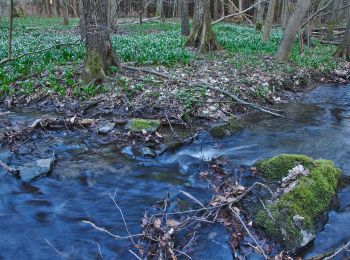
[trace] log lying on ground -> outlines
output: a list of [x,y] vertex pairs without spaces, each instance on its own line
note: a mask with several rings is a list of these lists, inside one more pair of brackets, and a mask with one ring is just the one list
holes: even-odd
[[319,216],[323,214],[328,210],[333,197],[335,196],[341,175],[341,171],[336,167],[332,161],[324,160],[315,160],[303,155],[283,154],[266,160],[260,161],[256,164],[257,170],[268,179],[277,180],[282,180],[280,185],[272,196],[271,200],[266,201],[266,207],[258,212],[255,222],[260,227],[273,239],[284,245],[288,250],[293,252],[305,246],[314,239],[316,231],[315,227],[318,221]]

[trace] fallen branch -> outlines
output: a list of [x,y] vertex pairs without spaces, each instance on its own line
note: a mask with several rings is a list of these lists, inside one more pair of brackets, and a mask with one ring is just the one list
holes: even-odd
[[244,14],[250,10],[264,2],[266,2],[266,0],[262,0],[246,9],[240,12],[231,14],[223,17],[213,22],[212,21],[212,25],[214,25],[227,19],[233,17],[238,16]]
[[0,61],[0,65],[4,65],[6,63],[17,60],[21,58],[26,56],[40,53],[57,47],[64,46],[78,45],[80,40],[80,39],[77,40],[71,43],[64,43],[56,44],[46,48],[31,52],[24,53],[18,56],[10,58],[6,58]]
[[20,173],[19,170],[13,168],[9,166],[1,160],[0,161],[0,165],[2,168],[16,177],[18,177]]
[[241,99],[227,91],[218,87],[214,87],[207,84],[203,82],[197,83],[177,78],[171,76],[163,73],[158,72],[145,68],[126,66],[128,65],[122,65],[123,68],[134,71],[144,72],[155,75],[159,77],[160,77],[187,84],[190,84],[203,86],[208,89],[213,90],[222,94],[229,97],[239,103],[243,105],[249,106],[255,109],[268,114],[279,117],[285,117],[282,115],[274,112],[264,107],[248,102],[245,101]]

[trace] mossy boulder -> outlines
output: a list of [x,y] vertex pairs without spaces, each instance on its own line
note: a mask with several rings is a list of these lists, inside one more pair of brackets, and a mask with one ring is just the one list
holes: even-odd
[[260,173],[265,177],[269,179],[280,179],[288,175],[288,171],[294,167],[300,164],[304,166],[305,168],[309,168],[315,166],[314,160],[304,155],[296,154],[283,154],[264,160],[258,161],[255,165],[259,173]]
[[160,121],[158,120],[139,119],[137,119],[135,118],[128,121],[127,126],[126,124],[125,129],[135,132],[139,132],[144,131],[149,132],[153,132],[157,131],[160,127]]
[[234,133],[242,129],[242,127],[241,125],[236,118],[233,118],[228,121],[228,122],[221,124],[213,126],[210,128],[209,128],[208,132],[212,137],[217,138],[223,138],[233,134]]
[[258,170],[263,168],[263,174],[267,177],[271,177],[276,178],[277,176],[284,177],[288,176],[288,170],[292,169],[296,163],[301,164],[308,169],[309,173],[297,179],[296,184],[291,190],[281,195],[274,202],[270,201],[266,202],[266,209],[262,209],[256,214],[255,223],[263,229],[271,238],[285,246],[290,251],[294,252],[308,244],[313,239],[316,232],[315,226],[318,221],[320,216],[328,210],[332,199],[336,194],[337,187],[341,176],[341,171],[336,167],[332,161],[326,160],[315,160],[303,155],[288,155],[284,154],[258,163]]

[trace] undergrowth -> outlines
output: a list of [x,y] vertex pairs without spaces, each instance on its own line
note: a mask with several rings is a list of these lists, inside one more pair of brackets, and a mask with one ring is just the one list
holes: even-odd
[[[78,86],[81,91],[67,91],[66,88],[76,88],[80,83],[74,75],[78,71],[77,66],[83,63],[85,52],[83,44],[54,48],[41,53],[24,57],[0,67],[0,96],[12,94],[18,91],[28,94],[34,91],[37,83],[30,79],[26,82],[19,84],[15,90],[11,89],[13,81],[44,75],[41,79],[42,83],[53,92],[61,94],[83,92],[84,96],[90,96],[99,91],[93,91],[83,86]],[[126,24],[120,25],[112,36],[112,44],[122,62],[134,62],[140,65],[157,65],[172,66],[176,64],[188,64],[192,61],[199,58],[210,59],[218,59],[217,55],[210,54],[203,56],[197,56],[194,52],[183,47],[186,39],[180,35],[180,28],[179,24],[146,23],[142,25],[136,24]],[[274,29],[271,35],[271,39],[266,43],[261,40],[261,32],[256,32],[254,28],[245,26],[228,24],[220,24],[214,27],[220,45],[231,55],[235,67],[239,69],[245,66],[254,66],[264,69],[264,55],[273,55],[277,50],[282,33],[279,29]],[[13,48],[13,56],[15,57],[23,53],[39,50],[60,43],[68,43],[79,39],[77,24],[78,19],[70,19],[70,26],[63,26],[60,18],[54,18],[25,17],[14,19]],[[330,58],[335,48],[331,46],[316,45],[313,49],[306,47],[304,54],[299,53],[298,45],[296,43],[291,56],[291,60],[297,67],[328,70],[334,69],[337,63]],[[0,25],[0,60],[7,57],[7,30],[8,22],[4,18]],[[289,64],[276,65],[276,70],[293,70]],[[55,78],[58,68],[64,76],[58,81],[53,83],[51,78]],[[73,66],[74,73],[71,72]],[[88,89],[85,94],[84,89]]]

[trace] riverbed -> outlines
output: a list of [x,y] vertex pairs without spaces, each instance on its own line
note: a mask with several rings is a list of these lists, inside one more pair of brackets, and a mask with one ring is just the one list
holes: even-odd
[[[116,240],[84,223],[83,220],[88,220],[106,228],[111,232],[122,236],[127,235],[120,213],[107,194],[117,192],[116,201],[124,213],[130,233],[140,233],[140,221],[145,211],[151,208],[154,203],[164,198],[169,193],[171,197],[176,196],[182,189],[204,200],[210,195],[207,185],[200,183],[198,176],[203,159],[223,156],[234,163],[235,167],[248,166],[261,159],[283,153],[301,153],[317,159],[321,158],[333,160],[337,166],[342,169],[345,176],[350,176],[350,85],[339,86],[320,86],[305,95],[300,102],[282,105],[287,118],[277,118],[259,113],[253,113],[247,118],[248,126],[243,130],[225,139],[215,140],[204,133],[199,134],[192,143],[185,145],[174,151],[165,153],[154,159],[135,159],[121,152],[117,145],[104,142],[96,135],[86,132],[63,131],[52,134],[34,136],[28,145],[23,146],[15,155],[6,149],[0,150],[0,159],[11,165],[19,165],[37,158],[45,158],[54,152],[58,159],[49,177],[30,183],[24,183],[8,175],[0,178],[0,258],[9,259],[57,259],[62,258],[85,259],[98,258],[113,259],[135,259],[130,252],[131,242],[127,240]],[[339,207],[330,211],[326,224],[318,233],[313,243],[304,253],[307,257],[336,248],[350,240],[350,185],[343,185],[338,193]],[[219,226],[199,234],[197,249],[193,249],[193,259],[228,259],[231,251],[227,243],[228,237]],[[9,115],[9,121],[15,126],[21,122],[34,120],[39,114],[24,115],[17,111]],[[350,254],[346,251],[339,259]],[[255,259],[252,253],[250,259]],[[0,129],[4,131],[4,124]]]

